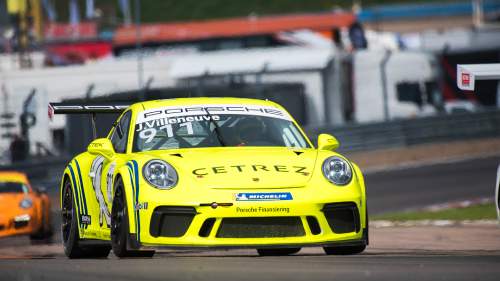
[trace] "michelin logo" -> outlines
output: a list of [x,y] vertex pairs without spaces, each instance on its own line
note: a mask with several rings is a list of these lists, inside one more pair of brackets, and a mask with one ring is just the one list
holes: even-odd
[[283,192],[281,193],[239,193],[235,195],[236,201],[278,201],[289,200],[293,200],[292,194],[289,192]]

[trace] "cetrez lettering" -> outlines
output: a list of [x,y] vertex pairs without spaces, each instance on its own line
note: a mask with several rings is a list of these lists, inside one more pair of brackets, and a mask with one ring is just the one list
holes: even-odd
[[289,173],[295,173],[307,176],[310,174],[307,170],[307,167],[301,166],[272,165],[266,165],[254,164],[252,165],[238,165],[222,166],[218,166],[203,168],[197,168],[192,170],[192,174],[199,176],[205,176],[211,174],[243,173],[252,172],[266,172]]

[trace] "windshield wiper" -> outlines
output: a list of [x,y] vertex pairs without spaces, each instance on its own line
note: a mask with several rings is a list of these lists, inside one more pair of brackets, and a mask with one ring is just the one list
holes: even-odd
[[218,140],[222,146],[226,146],[226,145],[222,136],[221,131],[220,133],[220,128],[213,118],[211,114],[209,112],[204,106],[203,108],[210,120],[210,121],[214,126],[214,130],[216,134]]

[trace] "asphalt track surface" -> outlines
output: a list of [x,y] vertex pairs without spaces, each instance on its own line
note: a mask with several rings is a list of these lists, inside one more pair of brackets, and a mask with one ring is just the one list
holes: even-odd
[[[0,242],[0,280],[86,280],[281,280],[490,280],[500,280],[500,252],[496,251],[396,251],[390,251],[370,248],[361,255],[351,256],[325,256],[320,248],[305,248],[296,255],[284,257],[258,257],[254,250],[208,251],[174,251],[158,253],[153,259],[133,259],[119,260],[111,254],[107,260],[68,260],[60,253],[53,255],[37,255],[9,257],[1,255],[2,247],[9,247],[22,242],[21,238],[11,238]],[[369,209],[371,214],[416,208],[428,205],[449,201],[479,198],[493,196],[498,157],[486,158],[373,173],[366,175]],[[57,192],[51,191],[52,195],[57,198]],[[61,238],[56,237],[56,242]]]
[[430,165],[411,168],[405,168],[365,175],[369,212],[373,214],[417,208],[439,203],[482,198],[494,198],[495,194],[496,169],[500,163],[500,156],[482,158]]
[[422,255],[408,254],[391,255],[381,254],[364,254],[356,256],[326,256],[319,254],[307,254],[283,257],[262,257],[228,253],[223,256],[216,254],[212,256],[181,256],[169,255],[157,256],[152,259],[138,259],[118,260],[114,257],[106,260],[73,260],[61,259],[7,260],[0,261],[0,280],[18,281],[45,280],[64,281],[73,280],[77,281],[102,280],[176,280],[274,280],[278,281],[303,280],[418,280],[498,280],[500,260],[499,256],[479,254],[457,254],[451,255],[429,254]]

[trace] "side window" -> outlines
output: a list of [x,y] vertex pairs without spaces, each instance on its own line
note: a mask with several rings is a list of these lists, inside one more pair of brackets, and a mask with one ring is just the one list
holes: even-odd
[[412,102],[418,105],[418,106],[422,106],[423,104],[422,94],[419,83],[413,82],[401,82],[396,85],[397,95],[397,97],[398,101],[403,102]]
[[111,136],[111,141],[113,145],[115,152],[120,153],[124,153],[126,152],[126,148],[129,128],[131,116],[131,111],[127,111],[129,112],[125,113],[114,128],[113,132]]

